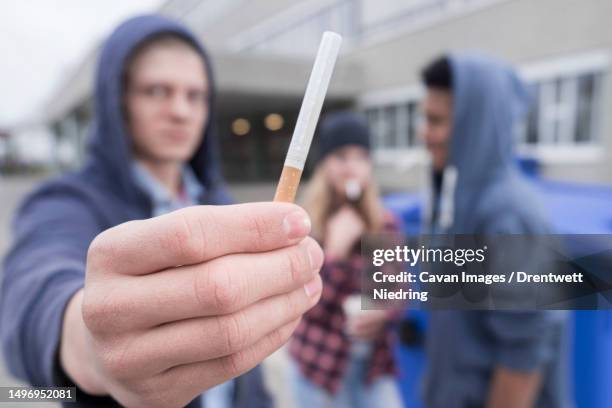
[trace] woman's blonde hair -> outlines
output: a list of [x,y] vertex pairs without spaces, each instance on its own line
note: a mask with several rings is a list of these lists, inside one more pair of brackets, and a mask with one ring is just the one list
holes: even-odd
[[[303,206],[310,216],[312,224],[312,231],[311,235],[321,243],[323,243],[326,232],[326,226],[329,219],[338,208],[339,204],[333,187],[327,179],[325,173],[322,163],[319,163],[306,189],[303,200]],[[384,210],[375,181],[371,180],[365,188],[363,193],[360,199],[355,206],[366,225],[366,233],[377,233],[381,231],[383,227]]]

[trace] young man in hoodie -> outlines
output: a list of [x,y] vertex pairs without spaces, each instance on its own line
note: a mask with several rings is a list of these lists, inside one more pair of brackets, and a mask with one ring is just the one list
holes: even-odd
[[[546,218],[534,192],[518,172],[513,157],[513,133],[517,122],[526,111],[528,99],[526,89],[512,69],[501,61],[475,53],[455,53],[433,61],[423,72],[426,94],[423,104],[424,122],[423,136],[432,159],[433,198],[428,223],[428,232],[451,234],[517,234],[534,235],[548,233]],[[563,312],[529,311],[433,311],[427,339],[428,364],[424,396],[428,408],[529,408],[568,408],[565,366],[564,362],[565,318]]]
[[84,168],[43,185],[26,199],[14,221],[14,243],[4,262],[1,314],[3,351],[11,373],[34,386],[77,385],[77,406],[189,407],[264,407],[270,405],[257,364],[287,341],[303,313],[318,301],[322,286],[318,274],[323,254],[314,240],[306,237],[311,227],[305,211],[295,205],[274,203],[215,206],[229,201],[219,173],[213,120],[215,103],[211,63],[195,37],[179,23],[156,15],[130,19],[115,30],[101,51],[95,85],[95,118],[92,129],[89,160]]

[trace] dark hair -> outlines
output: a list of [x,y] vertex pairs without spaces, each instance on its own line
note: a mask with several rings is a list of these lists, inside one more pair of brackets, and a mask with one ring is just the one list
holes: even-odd
[[440,88],[446,90],[452,90],[452,74],[450,62],[447,56],[441,56],[428,64],[421,72],[421,77],[427,88]]

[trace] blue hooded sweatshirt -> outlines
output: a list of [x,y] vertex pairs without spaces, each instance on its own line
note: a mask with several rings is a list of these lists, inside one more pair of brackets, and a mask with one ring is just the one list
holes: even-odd
[[[58,361],[58,349],[64,310],[68,301],[84,284],[87,251],[90,243],[100,232],[126,221],[152,217],[152,202],[148,195],[138,187],[133,174],[130,142],[121,105],[125,64],[132,52],[144,41],[162,33],[174,34],[188,41],[200,52],[206,67],[210,90],[209,118],[214,118],[213,76],[208,57],[196,38],[179,23],[160,16],[139,16],[131,19],[120,25],[107,40],[99,58],[95,84],[95,117],[91,129],[88,161],[82,169],[46,183],[26,198],[14,220],[12,246],[4,261],[0,314],[2,347],[10,373],[34,386],[69,385],[70,381],[62,371]],[[204,191],[199,201],[203,204],[226,204],[230,201],[218,168],[218,154],[213,120],[209,120],[203,130],[202,142],[189,163]],[[234,399],[236,407],[263,407],[271,405],[264,388],[260,369],[256,368],[236,380]],[[91,397],[79,391],[76,406],[115,406],[115,402],[110,397]],[[199,397],[188,406],[202,406]]]
[[[545,214],[537,199],[536,193],[518,171],[514,158],[514,133],[517,122],[527,110],[529,98],[525,87],[511,68],[503,62],[476,53],[462,52],[449,55],[452,75],[453,121],[449,158],[437,199],[439,207],[437,219],[429,220],[434,232],[453,234],[521,234],[532,235],[549,233],[549,229]],[[568,406],[565,359],[565,312],[530,311],[434,311],[431,316],[427,345],[429,359],[424,391],[426,406],[430,408],[468,408],[485,406],[494,369],[500,367],[520,372],[541,372],[543,379],[536,406],[540,408],[564,408]]]

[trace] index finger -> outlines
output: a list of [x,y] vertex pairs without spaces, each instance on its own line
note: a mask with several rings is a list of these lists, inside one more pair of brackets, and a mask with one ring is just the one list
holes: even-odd
[[310,231],[310,220],[306,212],[300,207],[294,204],[274,202],[264,202],[222,206],[196,206],[178,210],[168,214],[146,220],[132,221],[117,226],[105,231],[96,237],[90,246],[88,257],[88,270],[101,270],[110,273],[134,275],[146,274],[177,266],[201,263],[225,255],[235,253],[248,253],[269,251],[295,244],[305,237]]

